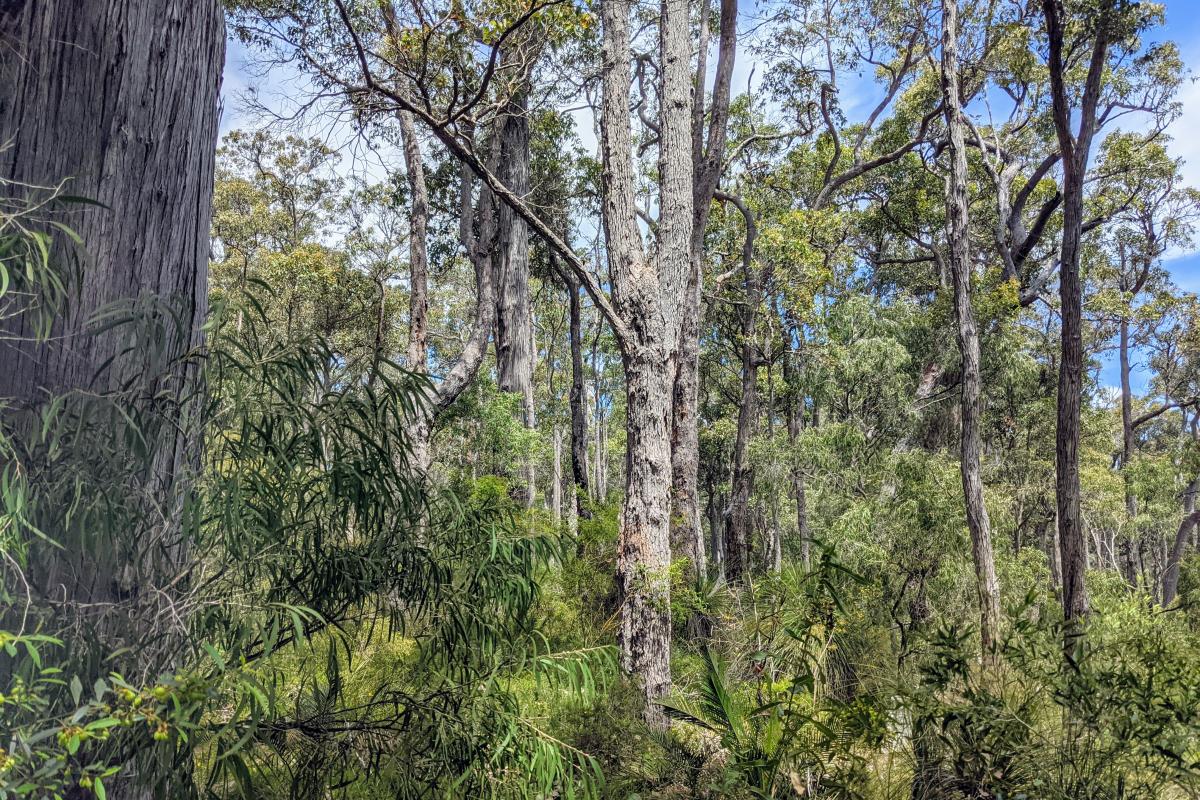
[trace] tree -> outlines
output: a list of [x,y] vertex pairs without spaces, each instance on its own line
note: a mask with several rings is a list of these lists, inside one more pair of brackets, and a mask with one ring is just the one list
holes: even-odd
[[[1118,100],[1102,106],[1101,101],[1111,48],[1119,54],[1136,49],[1136,33],[1151,22],[1153,11],[1111,0],[1103,0],[1070,30],[1065,0],[1043,0],[1052,117],[1062,163],[1063,218],[1060,253],[1060,303],[1061,325],[1056,440],[1056,500],[1063,578],[1063,601],[1067,620],[1077,621],[1088,614],[1088,603],[1084,577],[1087,564],[1087,549],[1080,508],[1079,451],[1083,360],[1080,255],[1084,226],[1085,181],[1096,128],[1117,109],[1129,107]],[[1079,65],[1086,73],[1076,104],[1070,94],[1070,72]]]
[[960,90],[958,0],[944,0],[942,7],[941,81],[944,111],[949,142],[948,153],[950,168],[946,181],[947,233],[950,268],[954,290],[954,305],[961,362],[961,420],[960,467],[975,570],[981,623],[980,627],[984,660],[990,663],[994,658],[1000,615],[1000,602],[991,539],[991,526],[984,500],[980,466],[981,444],[981,408],[980,342],[972,307],[971,286],[972,271],[966,142]]
[[[124,647],[142,648],[148,674],[171,670],[180,657],[176,646],[142,639],[155,617],[153,597],[176,598],[187,586],[174,582],[188,546],[180,535],[179,513],[197,457],[198,435],[194,422],[197,368],[194,356],[203,345],[202,327],[207,311],[209,230],[224,43],[223,11],[217,0],[183,4],[161,1],[38,2],[0,5],[0,123],[0,176],[12,186],[61,187],[90,202],[65,220],[78,236],[82,249],[68,313],[59,317],[49,338],[34,335],[28,314],[7,321],[0,370],[6,377],[4,392],[20,409],[33,410],[53,396],[110,392],[135,379],[149,399],[141,435],[164,438],[141,479],[146,507],[161,509],[157,527],[136,551],[126,541],[60,540],[63,550],[49,552],[33,581],[67,602],[59,623],[76,614],[108,651],[97,654],[87,683],[101,676],[103,657]],[[112,792],[121,798],[150,796],[126,780]],[[127,323],[96,325],[99,312]],[[112,609],[97,619],[85,610],[96,607]],[[137,344],[137,328],[149,334]]]
[[721,0],[718,47],[711,104],[706,115],[705,104],[710,22],[709,0],[699,0],[700,32],[692,111],[693,219],[689,245],[691,264],[686,291],[688,299],[681,312],[680,346],[673,386],[672,411],[672,476],[673,488],[672,548],[689,559],[693,577],[704,577],[707,572],[703,530],[701,525],[698,483],[699,470],[698,407],[699,351],[705,232],[713,199],[726,165],[726,146],[732,77],[736,60],[738,9],[738,0]]

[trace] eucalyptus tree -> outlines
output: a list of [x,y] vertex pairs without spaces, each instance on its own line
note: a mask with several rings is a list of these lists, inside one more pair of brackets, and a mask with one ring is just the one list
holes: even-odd
[[967,149],[960,86],[961,74],[959,57],[960,37],[958,0],[944,0],[942,5],[941,84],[948,142],[949,172],[946,182],[947,231],[949,270],[953,281],[955,315],[961,361],[961,400],[960,469],[976,574],[976,588],[980,612],[983,655],[986,662],[994,661],[1000,615],[1000,597],[991,539],[991,526],[984,500],[981,470],[981,387],[980,344],[972,304],[972,268]]
[[[1079,449],[1083,362],[1082,283],[1080,269],[1080,254],[1085,221],[1085,184],[1094,138],[1101,123],[1130,108],[1128,103],[1106,91],[1106,78],[1117,64],[1134,58],[1140,49],[1139,33],[1154,22],[1161,11],[1138,4],[1127,5],[1116,0],[1103,0],[1074,16],[1068,16],[1069,4],[1062,0],[1042,0],[1046,42],[1046,61],[1051,100],[1051,115],[1062,165],[1062,226],[1060,256],[1059,295],[1061,322],[1056,442],[1056,503],[1062,566],[1064,611],[1068,620],[1075,623],[1088,614],[1088,601],[1084,578],[1087,561],[1087,548],[1080,504]],[[1156,83],[1172,80],[1170,73],[1147,76]],[[1078,86],[1069,78],[1077,69],[1086,75]]]
[[[335,3],[327,4],[247,3],[237,20],[245,37],[308,69],[315,79],[366,115],[410,112],[481,185],[480,191],[514,212],[571,269],[613,331],[621,347],[626,378],[628,454],[617,578],[623,595],[619,633],[623,667],[639,681],[649,702],[664,695],[670,688],[669,541],[671,494],[670,400],[688,272],[693,221],[692,90],[689,4],[684,0],[664,0],[657,32],[659,81],[657,86],[658,218],[654,223],[655,248],[648,254],[639,229],[639,207],[635,198],[630,111],[633,47],[628,8],[613,1],[601,5],[601,219],[607,245],[611,297],[581,257],[522,196],[500,178],[497,161],[477,145],[475,130],[495,126],[506,98],[504,77],[513,74],[501,56],[504,45],[526,25],[580,25],[578,11],[551,3],[507,10],[495,19],[474,19],[450,6]],[[646,716],[658,725],[666,720],[651,702]],[[477,214],[476,237],[495,215]],[[388,18],[399,35],[388,33]]]
[[[103,0],[84,4],[70,2],[4,3],[0,14],[0,177],[7,191],[41,192],[47,186],[87,200],[76,213],[57,219],[75,231],[82,253],[60,248],[60,261],[76,260],[66,313],[60,314],[48,336],[38,335],[28,314],[5,320],[0,365],[7,402],[35,416],[49,399],[65,395],[108,392],[136,383],[145,390],[145,436],[163,435],[173,446],[160,448],[141,476],[144,504],[164,512],[142,541],[130,541],[136,532],[114,532],[115,538],[97,542],[88,531],[48,530],[59,546],[40,554],[42,573],[33,580],[63,601],[55,625],[67,626],[90,617],[81,649],[96,644],[94,667],[102,663],[104,648],[137,647],[148,622],[183,589],[175,583],[188,544],[180,534],[177,517],[198,445],[191,404],[197,388],[194,354],[203,344],[202,326],[207,312],[208,235],[224,50],[224,24],[220,2],[209,0],[185,5],[159,0],[132,3]],[[146,642],[146,658],[155,671],[172,667],[179,655],[173,645]],[[126,785],[121,796],[147,796]],[[141,348],[130,344],[145,333]]]

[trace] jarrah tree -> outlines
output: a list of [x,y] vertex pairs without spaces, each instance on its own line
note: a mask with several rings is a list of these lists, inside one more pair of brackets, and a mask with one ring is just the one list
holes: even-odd
[[[1085,181],[1099,114],[1104,75],[1108,62],[1110,44],[1137,30],[1128,10],[1116,0],[1102,0],[1088,18],[1088,33],[1075,43],[1068,38],[1067,27],[1070,20],[1064,0],[1042,0],[1047,42],[1047,64],[1054,126],[1062,165],[1062,222],[1059,289],[1061,323],[1055,458],[1057,523],[1062,565],[1063,605],[1068,621],[1077,622],[1089,612],[1084,576],[1087,566],[1087,550],[1080,498],[1079,454],[1083,367],[1083,341],[1081,251],[1084,222]],[[1070,93],[1068,48],[1086,53],[1086,75],[1076,104]]]
[[601,134],[603,168],[602,218],[613,285],[613,302],[626,379],[627,427],[626,491],[618,545],[618,582],[622,595],[619,636],[623,667],[640,681],[647,701],[647,719],[656,726],[665,725],[665,718],[652,702],[671,690],[670,649],[671,630],[669,586],[671,491],[671,390],[691,262],[690,245],[693,227],[690,37],[689,3],[685,0],[664,0],[661,5],[658,56],[659,214],[653,255],[647,254],[638,225],[630,118],[631,50],[630,7],[619,0],[604,0],[600,9],[603,24]]

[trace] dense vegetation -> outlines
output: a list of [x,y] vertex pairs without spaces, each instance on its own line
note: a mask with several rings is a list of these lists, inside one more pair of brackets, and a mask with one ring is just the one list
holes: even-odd
[[[1112,0],[790,0],[756,6],[675,0],[650,5],[362,0],[99,0],[0,6],[0,236],[0,800],[11,798],[963,798],[1198,798],[1200,790],[1200,300],[1173,283],[1169,260],[1191,251],[1200,202],[1171,147],[1187,67],[1162,27],[1179,8]],[[227,32],[289,101],[243,96],[242,128],[217,139],[219,77]],[[103,80],[112,91],[66,93],[73,81]]]

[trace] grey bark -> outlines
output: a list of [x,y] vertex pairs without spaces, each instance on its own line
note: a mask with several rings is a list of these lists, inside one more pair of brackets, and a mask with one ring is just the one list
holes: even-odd
[[731,83],[736,56],[738,0],[721,0],[718,56],[707,132],[704,107],[708,40],[708,6],[706,0],[700,4],[701,38],[692,109],[693,219],[689,243],[690,268],[685,293],[687,301],[681,309],[679,351],[673,388],[672,433],[673,512],[671,537],[673,551],[691,560],[693,576],[707,574],[707,557],[701,521],[698,482],[699,456],[698,425],[699,333],[701,310],[704,234],[712,201],[724,167]]
[[627,453],[626,492],[620,527],[617,558],[618,582],[622,596],[619,631],[622,667],[640,683],[647,702],[644,716],[653,727],[666,728],[666,718],[653,702],[669,692],[671,627],[669,601],[671,481],[671,391],[678,345],[680,313],[690,269],[689,246],[692,225],[691,92],[688,0],[662,0],[659,37],[659,215],[655,256],[648,259],[641,240],[634,191],[629,92],[631,81],[630,6],[620,0],[604,0],[600,8],[603,28],[601,134],[603,173],[602,216],[613,286],[613,304],[624,329],[618,331],[626,377],[627,411]]
[[[139,645],[138,632],[183,585],[174,581],[188,554],[178,535],[175,510],[199,446],[198,432],[185,408],[199,386],[195,360],[186,357],[203,346],[202,324],[207,313],[207,274],[215,152],[224,50],[224,18],[218,0],[145,0],[136,4],[117,0],[0,2],[0,143],[0,179],[28,186],[51,187],[67,181],[63,191],[103,204],[83,207],[63,220],[83,239],[83,254],[57,253],[80,258],[68,309],[56,320],[49,339],[35,342],[28,318],[9,319],[0,351],[1,393],[23,407],[72,390],[110,391],[127,373],[150,379],[162,427],[154,436],[158,449],[146,475],[146,494],[170,519],[152,533],[162,541],[139,540],[135,560],[117,548],[54,555],[55,591],[61,601],[105,603],[121,596],[156,606],[130,609],[125,641],[105,635],[108,646]],[[121,331],[93,333],[89,320],[109,303],[161,300],[158,316],[165,333],[152,352],[121,352],[127,343]],[[154,795],[136,766],[128,763],[122,776],[110,783],[110,798],[148,798]],[[148,646],[137,655],[146,674],[172,671],[177,655],[172,644]],[[68,568],[57,568],[64,558],[75,559]]]
[[201,343],[200,324],[207,312],[207,267],[220,82],[224,55],[224,26],[219,3],[154,0],[134,4],[112,0],[0,3],[0,143],[0,179],[45,188],[66,181],[65,193],[85,197],[105,206],[85,207],[66,221],[83,240],[86,253],[69,312],[56,323],[51,342],[33,342],[25,319],[6,332],[19,338],[0,347],[0,373],[6,376],[6,394],[29,402],[75,388],[106,388],[107,379],[96,371],[118,353],[119,335],[92,336],[87,331],[89,317],[106,304],[152,295],[168,301],[179,316],[181,331],[162,356],[173,360]]
[[959,84],[957,0],[944,0],[942,10],[942,63],[941,78],[944,110],[949,139],[950,170],[946,192],[950,269],[954,290],[954,303],[961,360],[961,413],[960,468],[976,578],[976,591],[980,614],[982,648],[985,662],[994,660],[1000,614],[999,588],[995,570],[989,519],[984,500],[980,461],[981,457],[980,408],[981,389],[980,344],[971,302],[971,266],[967,158]]
[[[530,292],[529,235],[528,224],[508,205],[502,203],[498,209],[497,239],[494,251],[497,299],[495,347],[498,385],[501,391],[520,394],[522,402],[522,423],[528,429],[536,428],[536,411],[533,386],[533,322]],[[501,118],[500,149],[497,176],[519,199],[526,200],[530,187],[530,135],[527,109],[528,81],[523,78],[516,94],[507,102]],[[531,508],[535,501],[536,472],[533,457],[525,455],[526,506]]]

